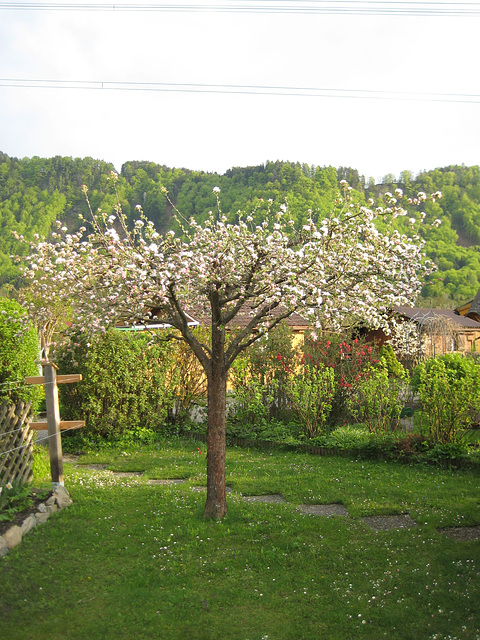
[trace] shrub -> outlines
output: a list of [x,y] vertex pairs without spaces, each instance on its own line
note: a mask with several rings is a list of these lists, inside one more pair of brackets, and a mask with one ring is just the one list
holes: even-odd
[[382,356],[380,362],[369,370],[358,384],[353,395],[350,399],[350,411],[357,421],[365,424],[371,433],[385,433],[389,431],[393,431],[397,428],[404,403],[401,397],[403,389],[403,382],[398,378],[390,378],[387,363]]
[[269,409],[274,399],[273,395],[269,391],[271,392],[273,385],[273,381],[268,385],[264,384],[258,377],[252,375],[249,359],[237,359],[232,368],[232,378],[235,394],[233,402],[229,408],[228,423],[245,423],[249,426],[267,422],[269,415]]
[[288,406],[287,389],[290,372],[294,370],[296,356],[293,331],[284,322],[279,324],[276,328],[252,344],[243,355],[235,360],[230,370],[230,375],[229,379],[236,397],[234,409],[230,416],[230,422],[244,420],[254,423],[272,418],[285,417],[288,413]]
[[[192,405],[205,400],[207,392],[207,379],[202,367],[190,347],[184,341],[171,343],[169,352],[171,360],[168,377],[168,383],[173,395],[173,404],[169,417],[179,422],[188,422]],[[208,344],[208,331],[203,328],[193,328],[192,332],[203,342]]]
[[68,344],[57,350],[56,357],[60,373],[81,373],[84,380],[74,385],[63,385],[59,387],[62,417],[72,419],[86,419],[84,434],[109,438],[116,438],[128,431],[134,431],[145,427],[156,430],[162,426],[173,403],[173,390],[167,386],[172,346],[169,342],[151,341],[151,335],[121,332],[113,330],[89,339],[77,336]]
[[325,429],[328,417],[332,408],[332,401],[335,389],[335,379],[333,370],[320,363],[314,366],[306,363],[302,358],[302,371],[298,373],[290,373],[289,384],[287,392],[293,408],[301,421],[306,435],[310,438],[320,435]]
[[39,349],[36,331],[32,328],[25,330],[24,324],[19,319],[25,312],[17,302],[4,298],[0,298],[0,403],[5,402],[15,404],[19,401],[32,402],[32,411],[36,413],[43,394],[43,387],[25,386],[24,381],[25,377],[39,375],[38,365]]
[[459,353],[448,353],[431,358],[420,364],[416,367],[411,378],[411,386],[414,391],[418,392],[421,382],[421,376],[429,373],[431,369],[436,367],[439,362],[443,363],[447,379],[454,381],[463,379],[475,376],[479,366],[474,358],[467,355],[463,355]]
[[330,433],[326,438],[325,445],[331,447],[336,447],[342,449],[355,449],[368,442],[369,438],[369,432],[367,428],[351,425],[344,426],[340,426]]
[[432,446],[432,441],[421,434],[410,433],[396,441],[395,445],[396,451],[400,457],[412,458],[429,450]]
[[388,376],[392,378],[402,378],[405,376],[405,372],[404,368],[400,362],[399,362],[391,345],[386,343],[380,348],[380,356],[384,358],[388,373]]
[[328,427],[333,428],[351,421],[353,417],[350,411],[351,405],[350,401],[358,384],[368,373],[372,365],[377,363],[379,359],[378,348],[362,339],[347,337],[343,338],[335,334],[325,334],[318,337],[313,335],[306,338],[304,348],[305,357],[314,366],[321,364],[332,369],[334,373],[335,389],[331,403],[332,407],[328,417]]
[[430,436],[435,442],[441,444],[458,443],[480,410],[480,367],[469,358],[455,353],[434,358],[418,366],[415,373],[417,377],[418,392],[422,408],[421,417],[422,427],[427,428]]

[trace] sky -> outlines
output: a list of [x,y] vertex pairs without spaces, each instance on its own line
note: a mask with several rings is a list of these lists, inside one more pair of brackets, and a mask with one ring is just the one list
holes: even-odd
[[[189,5],[201,5],[202,10],[185,10],[186,3],[170,2],[176,11],[159,10],[160,2],[130,2],[137,10],[91,10],[105,4],[90,0],[90,11],[70,2],[68,10],[45,10],[45,3],[33,3],[39,10],[26,10],[24,2],[0,3],[0,150],[12,157],[88,156],[113,163],[117,171],[128,160],[145,160],[172,167],[223,173],[231,167],[258,165],[268,161],[282,160],[318,166],[348,166],[379,182],[387,173],[398,177],[402,171],[419,172],[453,164],[480,165],[480,37],[480,3],[470,0],[470,16],[462,13],[465,3],[443,3],[455,15],[436,15],[437,2],[367,2],[336,0],[327,3],[334,13],[318,11],[326,2],[294,0],[190,0]],[[390,14],[391,8],[412,6],[411,14]],[[353,10],[366,9],[361,13],[345,13],[345,6]],[[250,7],[250,12],[230,10],[234,7]],[[204,10],[215,1],[218,11]]]

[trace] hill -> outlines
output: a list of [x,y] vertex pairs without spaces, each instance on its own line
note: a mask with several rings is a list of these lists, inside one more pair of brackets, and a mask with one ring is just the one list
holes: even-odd
[[[450,307],[473,298],[480,287],[480,167],[451,166],[422,173],[416,176],[405,170],[397,179],[392,175],[385,177],[381,185],[368,182],[353,168],[316,167],[299,163],[271,162],[252,167],[234,167],[222,175],[169,167],[149,162],[132,161],[124,164],[117,184],[123,209],[131,221],[136,215],[136,205],[141,204],[146,215],[161,233],[177,226],[161,187],[166,187],[175,206],[188,218],[204,219],[216,204],[212,189],[220,186],[222,210],[234,221],[238,211],[247,211],[260,222],[269,199],[279,202],[287,200],[290,213],[298,226],[305,222],[311,210],[316,219],[328,213],[341,180],[345,179],[366,201],[371,197],[380,203],[384,192],[400,188],[407,194],[442,192],[442,199],[426,204],[424,211],[426,216],[422,231],[426,240],[426,254],[437,264],[438,270],[422,290],[422,304]],[[19,284],[18,271],[10,256],[21,250],[10,232],[14,230],[32,240],[34,235],[47,236],[54,221],[60,219],[72,230],[79,226],[79,214],[88,214],[81,186],[86,183],[93,207],[111,211],[115,204],[107,179],[113,165],[90,158],[12,158],[0,152],[0,285],[7,283]],[[393,225],[408,233],[408,220],[398,218]],[[431,222],[438,218],[443,222],[439,228],[431,227]]]

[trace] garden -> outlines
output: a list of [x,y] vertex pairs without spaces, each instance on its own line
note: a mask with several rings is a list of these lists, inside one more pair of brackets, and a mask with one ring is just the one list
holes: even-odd
[[[479,469],[474,420],[478,410],[478,366],[475,359],[453,353],[420,363],[410,377],[389,348],[380,349],[359,339],[343,340],[333,335],[306,341],[300,350],[284,324],[235,362],[229,389],[226,472],[228,515],[220,521],[202,518],[207,478],[204,410],[205,382],[197,365],[180,344],[154,343],[143,333],[109,332],[94,339],[78,338],[56,352],[60,371],[81,371],[84,382],[61,387],[62,417],[86,417],[86,429],[63,434],[65,484],[74,503],[23,538],[22,545],[3,558],[0,633],[11,638],[98,638],[227,639],[399,638],[457,639],[479,638]],[[46,493],[50,485],[47,449],[36,445],[32,486]],[[17,492],[18,510],[36,497],[27,489]],[[406,402],[416,408],[402,419]],[[11,500],[9,516],[16,510]]]
[[[276,214],[270,199],[260,225],[249,214],[233,224],[221,213],[218,187],[214,189],[218,211],[202,223],[177,216],[183,236],[170,232],[162,238],[140,211],[131,231],[118,200],[115,215],[91,210],[93,233],[85,237],[85,226],[72,236],[61,224],[51,241],[34,243],[23,274],[30,284],[19,293],[21,309],[6,309],[0,318],[9,327],[17,320],[25,329],[10,332],[6,363],[30,321],[39,333],[44,368],[54,360],[60,374],[74,375],[79,382],[59,388],[62,420],[85,420],[84,429],[63,431],[64,481],[74,503],[31,532],[1,560],[0,632],[12,638],[194,638],[243,640],[337,638],[424,638],[436,640],[479,638],[479,467],[480,367],[475,354],[445,353],[432,358],[405,359],[399,342],[377,343],[364,334],[364,328],[386,326],[385,309],[413,300],[433,267],[423,256],[421,238],[379,233],[372,220],[406,215],[400,189],[386,196],[387,207],[365,208],[344,182],[332,213],[322,221],[308,218],[298,230],[283,203]],[[2,486],[0,522],[7,522],[37,504],[50,487],[47,449],[36,445],[31,486]],[[27,392],[20,373],[2,371],[1,396],[12,404]],[[314,330],[299,335],[288,322],[302,308]],[[30,396],[34,410],[40,408],[41,396]],[[418,222],[404,219],[409,231]],[[416,205],[428,198],[419,192]]]
[[[227,455],[228,516],[221,521],[202,518],[206,480],[205,451],[195,443],[172,435],[145,445],[97,446],[65,463],[65,482],[74,503],[26,536],[21,545],[1,560],[0,635],[11,638],[70,639],[96,638],[274,640],[327,638],[462,639],[479,637],[480,556],[478,539],[451,539],[450,530],[473,530],[478,524],[478,472],[388,461],[313,455],[289,451],[228,447]],[[414,523],[385,530],[372,528],[368,517],[408,513]],[[36,454],[34,485],[49,486],[48,457],[43,447]],[[308,506],[342,504],[348,513],[327,517],[310,512]]]

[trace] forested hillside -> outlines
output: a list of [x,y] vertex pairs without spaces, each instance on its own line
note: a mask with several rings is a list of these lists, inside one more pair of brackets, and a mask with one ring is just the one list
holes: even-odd
[[[421,303],[449,307],[470,300],[480,287],[480,167],[451,166],[415,175],[405,170],[398,178],[387,175],[381,185],[368,182],[352,168],[317,167],[277,161],[254,167],[233,168],[222,175],[166,167],[149,162],[127,162],[123,167],[117,185],[123,209],[130,220],[137,216],[136,205],[141,204],[147,217],[154,221],[159,231],[164,232],[177,225],[161,187],[166,187],[173,202],[185,217],[205,218],[216,205],[213,187],[221,187],[221,209],[234,221],[238,211],[248,211],[258,222],[263,218],[269,198],[279,203],[287,200],[290,214],[299,226],[305,222],[311,209],[314,218],[320,218],[328,213],[341,180],[345,178],[366,202],[371,197],[380,205],[383,193],[399,187],[408,195],[441,191],[444,197],[434,203],[427,203],[423,209],[426,215],[421,231],[427,242],[426,253],[439,266],[437,271],[423,290]],[[61,219],[71,230],[79,226],[79,214],[88,215],[81,184],[87,184],[92,207],[111,211],[116,203],[107,179],[113,165],[90,158],[12,158],[0,152],[0,285],[10,282],[20,286],[18,271],[10,257],[23,249],[13,237],[13,229],[31,240],[35,234],[47,236],[54,220]],[[409,233],[408,219],[400,218],[393,223],[404,232]],[[443,221],[438,228],[430,226],[435,219]],[[412,210],[412,216],[418,218],[420,212]]]

